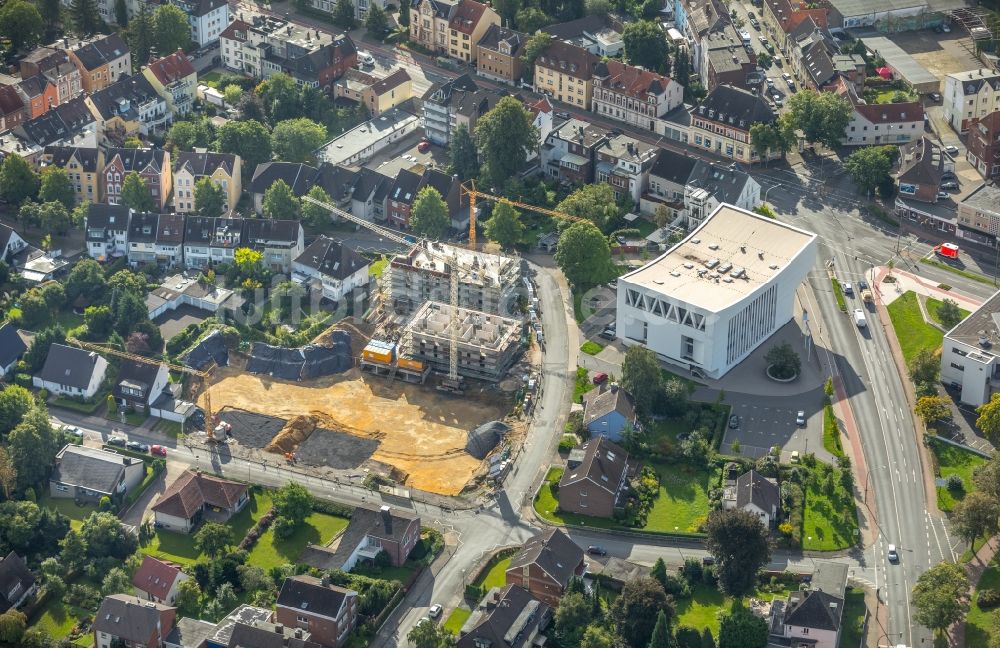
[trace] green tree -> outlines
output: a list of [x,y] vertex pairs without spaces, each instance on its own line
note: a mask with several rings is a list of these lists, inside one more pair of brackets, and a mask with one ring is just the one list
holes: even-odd
[[479,165],[478,154],[474,141],[465,124],[461,124],[456,127],[449,145],[449,158],[453,172],[458,175],[460,180],[464,181],[470,178],[476,178],[479,174]]
[[450,220],[448,207],[437,190],[430,186],[426,186],[418,192],[412,208],[409,225],[413,231],[427,238],[436,240],[444,237],[450,226]]
[[882,183],[888,178],[893,166],[893,161],[886,147],[863,147],[853,152],[844,162],[843,166],[858,186],[862,192],[869,193]]
[[326,141],[327,135],[326,128],[322,125],[306,118],[298,118],[281,121],[277,123],[272,134],[272,149],[278,159],[290,162],[305,162],[312,159],[314,151]]
[[502,20],[503,24],[512,25],[516,17],[517,12],[521,7],[521,0],[494,0],[493,5],[493,9],[498,13]]
[[39,405],[34,407],[23,416],[21,421],[7,436],[7,451],[13,465],[17,467],[17,489],[23,491],[40,483],[47,475],[58,450],[58,441],[44,407]]
[[279,179],[265,190],[262,202],[262,211],[267,218],[288,219],[297,217],[300,207],[300,202],[288,184]]
[[[301,217],[304,222],[311,225],[316,226],[330,222],[332,214],[328,209],[304,200],[301,203]],[[318,185],[314,185],[307,194],[307,196],[314,199],[327,204],[332,204],[332,199],[322,187]]]
[[710,628],[704,628],[702,635],[702,644],[701,648],[716,648],[717,645],[713,636]]
[[126,0],[115,0],[114,6],[115,18],[117,24],[124,29],[128,24],[128,10]]
[[4,436],[17,426],[34,405],[34,399],[30,391],[19,385],[8,385],[0,391],[0,437]]
[[988,439],[995,444],[1000,442],[1000,394],[995,394],[992,395],[990,400],[977,408],[978,417],[975,424]]
[[225,103],[231,107],[235,108],[239,103],[243,95],[243,88],[236,84],[229,84],[224,87],[223,94]]
[[701,636],[697,629],[687,626],[679,626],[675,632],[675,637],[678,648],[702,648],[702,641]]
[[63,4],[58,0],[37,0],[36,3],[38,10],[44,21],[47,32],[46,37],[50,37],[59,25],[63,12]]
[[[658,557],[650,572],[650,576],[660,583],[666,591],[667,577],[667,569],[662,557]],[[633,349],[637,347],[629,347]]]
[[56,166],[47,166],[41,174],[39,196],[40,202],[60,202],[69,210],[73,210],[75,203],[75,191],[65,170]]
[[37,203],[28,201],[22,204],[17,216],[24,222],[29,223],[48,233],[65,233],[72,224],[71,214],[61,202],[55,202]]
[[973,481],[976,490],[986,493],[995,500],[1000,501],[1000,453],[994,453],[993,457],[985,464],[979,467],[973,474]]
[[674,613],[671,603],[659,582],[652,578],[644,576],[625,583],[619,596],[611,606],[611,617],[619,635],[627,646],[634,648],[647,648],[660,612],[665,615],[668,625]]
[[969,609],[969,580],[964,568],[954,562],[946,561],[932,567],[920,574],[913,589],[912,600],[915,610],[914,618],[923,625],[939,634],[962,618]]
[[[525,44],[524,51],[521,58],[524,64],[525,76],[530,79],[534,77],[534,65],[537,58],[550,46],[553,41],[552,35],[545,32],[538,31],[528,38]],[[521,29],[528,31],[523,25]]]
[[853,106],[849,100],[835,93],[803,90],[792,95],[788,102],[788,111],[795,126],[802,131],[807,142],[823,144],[829,148],[836,148],[845,136],[845,132],[853,113]]
[[573,223],[561,233],[554,260],[577,291],[583,291],[605,282],[615,275],[608,240],[593,223],[585,221]]
[[494,187],[499,188],[504,187],[509,180],[516,177],[525,165],[529,153],[537,149],[538,143],[538,133],[533,124],[533,118],[520,101],[510,96],[501,98],[492,110],[479,118],[475,131],[475,140],[483,161],[482,170],[482,178]]
[[647,648],[672,648],[672,643],[670,629],[666,614],[662,609],[657,614],[656,622]]
[[560,646],[575,646],[579,644],[588,624],[593,620],[591,603],[584,594],[575,592],[564,595],[555,614],[555,630]]
[[644,413],[651,413],[655,405],[656,400],[663,393],[663,377],[655,353],[646,347],[638,344],[627,348],[622,365],[622,387],[632,395],[638,409]]
[[553,18],[537,7],[530,6],[521,8],[517,13],[515,21],[519,29],[525,33],[535,33],[542,28],[555,22]]
[[271,159],[272,153],[270,133],[265,125],[258,121],[252,119],[244,121],[230,121],[218,129],[218,148],[221,152],[237,154],[241,156],[246,174],[251,175],[258,165]]
[[9,203],[17,205],[35,196],[39,188],[39,181],[37,176],[25,160],[14,152],[4,157],[0,172],[0,198]]
[[24,635],[27,628],[27,619],[24,613],[14,608],[10,608],[0,616],[0,641],[10,645],[18,645]]
[[215,558],[225,552],[233,543],[232,531],[227,525],[214,522],[206,522],[202,526],[194,535],[194,540],[196,548],[210,558]]
[[41,369],[47,357],[51,344],[56,343],[63,344],[66,340],[66,332],[61,326],[57,325],[45,329],[37,333],[23,358],[28,373],[35,373]]
[[123,527],[119,519],[113,514],[109,512],[93,512],[83,523],[80,530],[81,539],[87,547],[88,555],[91,559],[100,559],[108,557],[123,559],[134,553],[137,547],[137,538]]
[[734,603],[732,610],[723,614],[721,619],[718,644],[719,648],[764,648],[768,642],[768,625],[764,619],[754,614],[738,603]]
[[923,396],[917,399],[914,411],[926,425],[931,426],[940,421],[948,419],[952,417],[948,399],[938,396]]
[[608,226],[619,215],[619,208],[612,188],[606,183],[585,185],[575,190],[556,206],[556,211],[592,221],[602,232],[607,230]]
[[455,637],[449,631],[430,620],[426,620],[420,622],[409,631],[407,635],[407,640],[416,648],[450,648],[456,645]]
[[616,637],[609,631],[598,625],[591,625],[586,628],[580,642],[580,648],[615,648],[618,644]]
[[189,151],[197,147],[209,147],[212,142],[211,125],[205,120],[196,120],[194,121],[178,121],[172,125],[167,134],[167,141],[170,146],[179,151]]
[[131,579],[128,574],[124,569],[118,567],[112,569],[106,573],[102,581],[101,593],[106,596],[119,593],[130,593],[132,589]]
[[998,531],[998,520],[1000,520],[1000,503],[988,494],[978,491],[972,491],[964,496],[955,506],[951,514],[951,521],[956,533],[972,546],[978,538],[989,538]]
[[242,247],[234,250],[234,263],[241,277],[255,277],[260,273],[263,254],[259,251],[250,248]]
[[201,597],[201,589],[196,579],[192,578],[188,578],[183,580],[178,584],[174,602],[175,605],[182,610],[192,610],[196,608]]
[[354,28],[356,24],[355,17],[355,10],[351,0],[337,0],[332,13],[332,17],[334,24],[346,30],[350,30]]
[[767,352],[765,356],[765,361],[771,374],[780,379],[788,379],[797,376],[801,370],[801,359],[797,352],[793,349],[789,343],[784,342],[772,346]]
[[148,321],[148,310],[146,306],[144,297],[137,293],[129,291],[118,296],[115,306],[115,329],[120,335],[125,336],[132,332],[137,324],[144,321]]
[[206,176],[201,178],[196,181],[194,191],[194,196],[195,206],[199,214],[206,217],[216,217],[224,215],[224,210],[226,199],[226,195],[222,188]]
[[769,562],[771,553],[767,531],[757,516],[739,509],[713,511],[709,514],[705,527],[707,548],[717,561],[717,572],[720,588],[731,597],[740,597],[748,594],[756,588],[757,571]]
[[103,23],[99,13],[99,9],[96,0],[72,0],[69,6],[69,12],[75,31],[82,36],[88,36],[98,31]]
[[782,119],[768,123],[757,122],[751,125],[750,132],[752,148],[761,160],[767,160],[773,152],[787,153],[795,143],[795,132],[788,119]]
[[44,28],[44,22],[41,15],[34,4],[21,0],[14,0],[0,7],[0,34],[10,40],[13,51],[32,48],[38,43]]
[[146,283],[144,275],[125,269],[123,269],[112,275],[108,280],[108,287],[113,294],[128,292],[132,292],[138,294],[145,294],[146,287]]
[[382,39],[389,30],[388,24],[388,20],[385,13],[377,3],[371,5],[366,16],[365,25],[367,33],[373,38]]
[[923,383],[932,383],[937,381],[940,369],[940,361],[935,352],[928,349],[922,349],[908,362],[908,369],[910,376],[914,383],[918,384]]
[[937,308],[937,316],[940,322],[947,328],[951,328],[958,324],[963,318],[961,310],[955,300],[946,297]]
[[99,306],[90,306],[85,309],[84,319],[89,335],[92,339],[102,339],[108,336],[112,332],[114,323],[114,317],[110,307],[104,305]]
[[273,498],[273,504],[278,516],[291,520],[296,525],[302,524],[312,511],[314,503],[314,498],[304,486],[294,482],[290,482],[274,493]]
[[302,116],[301,91],[293,78],[284,73],[278,73],[273,75],[267,80],[257,85],[256,93],[261,99],[266,111],[273,123]]
[[487,237],[504,247],[511,247],[519,241],[524,231],[524,226],[520,218],[520,214],[510,203],[502,201],[493,209],[492,217],[485,223],[485,232]]
[[5,448],[0,445],[0,493],[2,493],[4,499],[10,499],[17,486],[17,470]]
[[411,4],[410,0],[400,0],[399,5],[399,13],[398,24],[407,29],[410,25],[410,10]]
[[153,28],[155,45],[158,53],[165,56],[178,50],[187,50],[191,43],[191,30],[187,15],[177,6],[170,4],[162,4],[153,12]]
[[674,60],[672,68],[673,78],[686,89],[690,84],[690,77],[691,67],[689,55],[686,48],[677,48],[674,54]]
[[150,192],[146,180],[140,176],[137,172],[133,171],[127,174],[123,181],[121,191],[121,203],[129,207],[137,212],[153,212],[157,207],[156,200]]
[[154,39],[154,18],[148,3],[140,2],[138,13],[132,17],[126,30],[124,36],[131,50],[134,69],[138,70],[149,61]]
[[641,20],[627,23],[622,33],[625,58],[629,64],[640,66],[653,71],[664,72],[669,72],[669,45],[666,38],[666,34],[657,23],[650,20]]

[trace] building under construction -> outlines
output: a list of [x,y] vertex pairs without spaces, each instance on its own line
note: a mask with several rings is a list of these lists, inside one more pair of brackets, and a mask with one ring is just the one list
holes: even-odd
[[406,254],[396,256],[389,265],[388,280],[390,304],[394,312],[406,314],[419,309],[429,301],[450,302],[450,275],[452,264],[445,262],[442,258],[454,258],[459,271],[459,306],[489,313],[510,314],[520,281],[520,260],[513,257],[476,251],[437,242],[425,241],[416,245]]
[[[458,328],[458,372],[461,376],[495,382],[501,380],[514,361],[520,346],[522,330],[522,324],[519,320],[459,307]],[[448,304],[429,300],[420,307],[405,327],[400,342],[400,349],[406,356],[424,361],[442,371],[448,371],[450,342],[451,308]]]

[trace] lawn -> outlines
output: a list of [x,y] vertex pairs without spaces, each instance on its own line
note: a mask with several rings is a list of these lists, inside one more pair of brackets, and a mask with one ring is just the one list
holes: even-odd
[[831,404],[826,404],[824,410],[824,422],[823,445],[828,452],[835,457],[840,457],[844,456],[841,439],[839,426]]
[[[938,318],[938,308],[943,304],[943,300],[927,297],[925,303],[927,312],[932,319],[937,323],[947,328],[952,328]],[[958,309],[962,319],[965,319],[970,313],[969,311],[961,308]]]
[[[145,553],[169,561],[184,565],[196,563],[202,554],[194,546],[193,534],[185,534],[157,529],[151,542],[141,550]],[[271,508],[272,504],[270,494],[266,491],[251,493],[250,501],[244,509],[230,519],[228,525],[232,529],[233,544],[238,544],[259,518]]]
[[972,476],[974,469],[988,461],[984,458],[971,452],[931,438],[929,446],[936,459],[937,467],[936,476],[946,479],[951,475],[956,474],[961,477],[964,487],[964,492],[952,492],[947,487],[941,486],[937,487],[938,508],[943,511],[950,511],[958,501],[964,497],[964,493],[973,490]]
[[295,563],[303,549],[309,544],[324,544],[332,540],[347,527],[348,519],[321,513],[313,512],[289,539],[281,540],[275,539],[273,526],[262,535],[250,553],[247,563],[261,567],[266,571],[287,563]]
[[58,396],[49,400],[49,406],[56,407],[76,411],[83,414],[90,415],[94,414],[98,408],[102,407],[106,398],[106,392],[102,391],[97,394],[90,402],[84,402],[63,396]]
[[572,294],[574,314],[574,318],[578,324],[582,324],[586,320],[586,316],[583,310],[583,303],[582,305],[583,293],[573,292]]
[[381,277],[382,274],[389,263],[388,257],[382,255],[378,260],[372,261],[369,267],[369,276],[377,278]]
[[221,72],[207,72],[209,73],[202,74],[198,76],[198,82],[213,88],[216,88],[217,85],[222,76]]
[[574,387],[573,398],[573,403],[582,403],[582,397],[584,393],[591,391],[595,387],[591,380],[587,369],[578,366]]
[[31,627],[43,631],[54,639],[58,641],[67,636],[77,624],[79,617],[86,616],[90,612],[64,604],[59,598],[51,597],[43,609],[44,611]]
[[864,589],[849,587],[846,593],[846,599],[843,617],[841,641],[839,645],[844,648],[860,648],[865,638],[865,619],[866,607]]
[[58,311],[54,319],[56,323],[62,326],[64,330],[68,331],[81,325],[84,324],[84,316],[76,313],[70,308]]
[[388,581],[397,581],[402,584],[406,584],[413,575],[420,567],[410,561],[399,567],[387,567],[377,568],[359,562],[351,572],[354,573]]
[[1000,571],[995,562],[984,571],[977,587],[977,591],[973,595],[972,602],[966,618],[966,648],[987,648],[990,644],[990,638],[993,627],[993,621],[994,609],[982,610],[978,605],[978,590],[1000,588]]
[[[731,605],[732,599],[726,596],[715,587],[699,582],[692,589],[692,595],[688,598],[675,598],[675,608],[677,617],[675,625],[695,628],[700,632],[707,628],[711,629],[713,636],[718,637],[720,624],[720,614]],[[758,591],[752,596],[755,598],[769,600],[776,598],[787,598],[789,591],[785,589],[774,593]]]
[[454,609],[445,622],[444,621],[443,627],[454,635],[458,635],[459,632],[472,613],[470,609],[463,607],[459,607]]
[[831,278],[831,281],[838,307],[842,312],[846,312],[847,308],[846,302],[841,284],[836,278]]
[[676,532],[699,533],[698,528],[709,513],[709,493],[712,487],[713,475],[708,469],[682,464],[654,464],[660,478],[659,497],[654,500],[653,507],[647,517],[647,523],[643,530],[670,533]]
[[50,494],[46,492],[38,501],[39,506],[55,509],[69,517],[72,530],[79,530],[82,526],[83,521],[89,518],[90,514],[98,510],[96,506],[88,505],[83,506],[77,505],[73,499],[66,499],[52,498]]
[[878,104],[891,104],[894,96],[898,93],[900,93],[906,96],[907,101],[915,101],[916,97],[911,93],[892,88],[891,88],[877,92],[875,103]]
[[495,587],[503,587],[506,583],[506,571],[510,565],[513,556],[509,556],[491,564],[489,569],[478,577],[474,584],[483,587],[486,592]]
[[803,517],[802,546],[803,550],[828,551],[843,549],[855,545],[858,540],[857,533],[858,529],[856,507],[853,495],[844,490],[839,481],[839,470],[834,470],[834,488],[833,495],[827,495],[822,486],[811,479],[805,490],[805,508]]
[[153,426],[152,430],[158,432],[162,433],[171,438],[177,439],[182,432],[183,426],[181,423],[164,419],[159,419],[157,423]]
[[569,524],[602,528],[615,528],[619,526],[611,519],[587,516],[564,512],[557,512],[558,500],[551,486],[558,484],[564,471],[560,468],[551,468],[547,474],[546,479],[534,501],[534,507],[537,513],[546,520],[558,524]]
[[943,333],[938,329],[925,322],[919,307],[916,294],[912,291],[908,291],[887,306],[888,312],[905,360],[907,364],[920,350],[927,349],[933,351],[937,350],[942,345]]
[[603,350],[604,346],[597,342],[587,340],[579,349],[584,353],[589,355],[594,356],[601,352]]

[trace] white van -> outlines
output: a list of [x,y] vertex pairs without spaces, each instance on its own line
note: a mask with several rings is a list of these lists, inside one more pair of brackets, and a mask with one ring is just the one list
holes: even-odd
[[867,326],[865,311],[859,308],[854,310],[854,320],[858,328],[863,328]]
[[359,63],[363,65],[371,66],[375,66],[375,59],[371,53],[364,51],[358,51],[357,55]]

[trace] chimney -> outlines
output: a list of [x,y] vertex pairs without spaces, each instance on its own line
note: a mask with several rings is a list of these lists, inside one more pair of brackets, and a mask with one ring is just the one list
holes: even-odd
[[320,582],[321,586],[326,587],[330,586],[330,582],[329,575],[325,574],[321,577]]
[[284,629],[284,625],[282,624],[275,624],[274,629],[276,634],[283,634]]
[[391,535],[392,531],[392,518],[389,506],[383,505],[380,510],[382,517],[386,533]]

